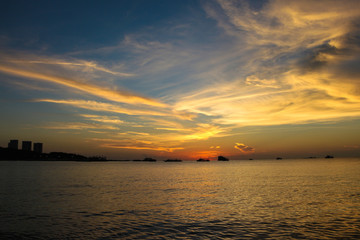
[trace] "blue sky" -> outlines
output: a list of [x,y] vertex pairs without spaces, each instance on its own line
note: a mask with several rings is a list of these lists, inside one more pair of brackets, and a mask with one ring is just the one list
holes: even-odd
[[330,154],[345,156],[358,156],[360,152],[360,96],[358,63],[360,59],[359,36],[360,5],[358,1],[325,1],[231,1],[109,1],[105,2],[85,1],[4,1],[0,12],[0,106],[4,114],[0,121],[3,130],[0,136],[1,146],[6,146],[9,139],[30,140],[44,142],[45,151],[65,151],[87,155],[100,154],[121,159],[151,156],[162,158],[179,157],[186,159],[224,155],[234,158],[271,158],[276,156],[295,157]]

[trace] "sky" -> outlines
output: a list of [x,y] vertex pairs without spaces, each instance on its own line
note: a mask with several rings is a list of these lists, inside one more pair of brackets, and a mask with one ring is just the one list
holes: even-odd
[[342,157],[360,157],[360,1],[307,1],[271,0],[267,1],[185,0],[57,1],[32,1],[6,0],[1,2],[0,15],[0,146],[5,147],[10,139],[27,140],[44,143],[44,152],[59,151],[81,154],[88,156],[103,155],[111,159],[136,159],[150,157],[161,159],[178,158],[189,160],[200,158],[215,159],[219,154],[233,159],[266,158],[284,157],[289,158],[332,155]]

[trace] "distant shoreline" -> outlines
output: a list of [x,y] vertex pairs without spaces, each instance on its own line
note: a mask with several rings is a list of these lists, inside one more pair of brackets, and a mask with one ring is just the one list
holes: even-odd
[[61,152],[39,153],[34,151],[30,151],[14,149],[4,148],[0,147],[0,161],[56,161],[102,161],[100,162],[109,161],[105,158],[107,157],[99,156],[85,157],[85,156],[77,154],[67,153]]
[[[157,162],[158,160],[152,158],[136,159],[131,160],[129,159],[108,159],[103,156],[94,156],[88,157],[78,154],[69,153],[61,152],[39,153],[38,152],[13,149],[0,147],[0,161],[47,161],[51,162],[62,161],[87,162]],[[256,159],[259,160],[274,160],[307,159],[331,159],[336,158],[331,155],[327,155],[323,157],[318,157],[310,156],[312,157],[292,158],[284,158],[276,157],[278,158]],[[178,159],[169,159],[165,160],[159,160],[159,162],[183,162],[183,160]],[[228,161],[228,159],[220,156],[217,160],[208,160],[211,162],[224,161],[224,160]],[[251,158],[249,159],[232,159],[238,161],[256,160]],[[184,160],[186,162],[191,162],[193,161],[202,162],[200,158],[199,160]],[[346,158],[357,158],[355,157],[343,157]]]

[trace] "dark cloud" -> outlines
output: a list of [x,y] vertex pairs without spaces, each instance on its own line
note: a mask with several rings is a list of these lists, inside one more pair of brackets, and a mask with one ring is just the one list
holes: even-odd
[[335,47],[327,43],[325,44],[307,51],[304,53],[304,57],[299,60],[299,63],[300,67],[304,72],[309,71],[313,71],[321,68],[325,66],[328,62],[326,59],[322,57],[325,54],[334,56],[339,54],[339,50]]
[[345,74],[359,74],[360,72],[359,66],[360,60],[360,24],[358,23],[360,19],[352,23],[349,28],[349,32],[340,37],[328,41],[322,45],[315,47],[304,52],[305,56],[299,61],[299,64],[304,70],[309,71],[315,70],[331,65],[331,68],[341,72],[341,68]]

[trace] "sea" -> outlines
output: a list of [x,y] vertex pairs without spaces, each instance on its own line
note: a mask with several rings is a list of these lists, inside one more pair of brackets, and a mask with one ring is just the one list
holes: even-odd
[[228,162],[211,161],[207,162],[186,161],[180,162],[112,162],[60,162],[32,161],[0,161],[0,239],[7,239],[360,239],[360,158],[318,159],[250,160],[232,160]]

